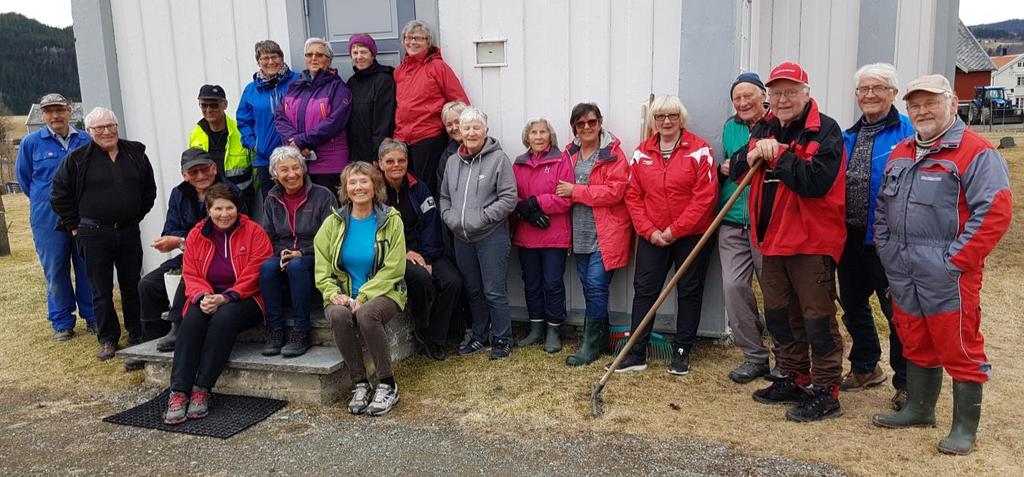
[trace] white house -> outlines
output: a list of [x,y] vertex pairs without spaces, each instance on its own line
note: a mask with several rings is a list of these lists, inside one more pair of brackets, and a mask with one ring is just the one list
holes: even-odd
[[[551,119],[564,143],[569,136],[568,111],[579,101],[596,101],[605,113],[607,127],[621,137],[628,150],[641,140],[641,106],[651,94],[678,94],[691,112],[690,130],[719,145],[722,123],[732,111],[727,89],[739,71],[754,70],[765,76],[772,66],[786,60],[799,61],[809,73],[812,92],[824,112],[848,126],[857,116],[852,75],[859,65],[882,60],[897,65],[902,85],[918,75],[937,72],[953,78],[958,0],[478,0],[302,0],[222,1],[72,0],[74,25],[83,99],[87,109],[97,105],[109,106],[121,116],[123,136],[147,143],[161,192],[156,209],[143,221],[143,241],[160,233],[168,191],[180,181],[178,163],[190,128],[200,116],[194,97],[203,83],[221,84],[233,103],[256,69],[253,44],[268,37],[281,43],[290,66],[301,70],[303,41],[309,36],[325,37],[334,44],[338,69],[347,73],[347,35],[370,31],[378,41],[381,62],[395,64],[400,58],[399,32],[406,21],[419,17],[435,25],[443,55],[461,79],[473,103],[491,115],[491,131],[513,155],[520,153],[519,134],[525,119],[538,115]],[[717,265],[707,279],[701,333],[718,337],[726,332]],[[629,322],[632,269],[617,272],[611,299],[615,323]],[[569,267],[566,284],[571,286],[570,305],[577,319],[584,308],[574,267]],[[518,270],[508,271],[513,304],[523,304]],[[667,300],[658,327],[670,330],[675,299]],[[165,258],[147,250],[146,266],[154,266]]]
[[1002,86],[1006,88],[1007,99],[1013,103],[1016,109],[1020,109],[1024,108],[1024,54],[1018,55],[1009,55],[991,58],[997,69],[992,72],[992,79],[991,84],[994,86]]

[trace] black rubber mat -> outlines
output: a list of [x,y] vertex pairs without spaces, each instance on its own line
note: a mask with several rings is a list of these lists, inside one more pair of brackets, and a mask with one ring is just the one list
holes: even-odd
[[287,401],[265,398],[212,393],[208,416],[202,419],[190,420],[178,425],[167,425],[163,423],[163,415],[170,392],[168,388],[148,402],[111,416],[105,417],[102,421],[116,424],[227,439],[240,432],[265,419],[286,405]]

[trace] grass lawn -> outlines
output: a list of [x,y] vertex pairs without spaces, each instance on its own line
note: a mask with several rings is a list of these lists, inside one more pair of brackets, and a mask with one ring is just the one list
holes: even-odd
[[[689,376],[668,376],[665,364],[652,366],[647,372],[614,377],[604,392],[605,416],[597,419],[590,417],[590,388],[601,376],[606,358],[588,367],[572,369],[561,364],[576,346],[550,357],[538,348],[514,350],[511,360],[494,363],[479,355],[437,363],[417,357],[400,363],[395,370],[402,387],[402,402],[389,418],[425,423],[443,420],[480,433],[502,433],[528,439],[541,433],[585,437],[592,433],[642,434],[657,437],[723,442],[739,451],[829,463],[857,475],[1024,475],[1024,428],[1020,425],[1024,363],[1014,358],[1024,334],[1024,289],[1020,286],[1024,263],[1024,134],[1016,133],[1017,148],[1003,152],[1009,163],[1015,198],[1014,224],[987,262],[983,298],[983,329],[988,356],[994,367],[994,379],[986,385],[982,420],[976,452],[964,458],[939,455],[934,446],[948,431],[951,418],[951,384],[947,375],[937,411],[937,428],[895,431],[875,428],[869,422],[873,414],[887,411],[892,389],[888,385],[840,396],[846,415],[826,422],[799,424],[784,421],[785,408],[756,404],[749,395],[767,382],[735,385],[725,375],[743,359],[738,349],[713,346],[697,348]],[[54,343],[45,316],[44,284],[27,225],[27,199],[9,195],[4,197],[10,225],[13,256],[0,259],[0,342],[0,389],[43,389],[66,395],[69,407],[77,399],[122,392],[141,383],[141,373],[123,373],[119,359],[100,364],[94,357],[97,347],[94,337],[83,334],[67,343]],[[339,408],[309,408],[310,412],[345,416]],[[881,321],[882,348],[887,353],[886,326]],[[995,143],[1002,133],[989,137]]]

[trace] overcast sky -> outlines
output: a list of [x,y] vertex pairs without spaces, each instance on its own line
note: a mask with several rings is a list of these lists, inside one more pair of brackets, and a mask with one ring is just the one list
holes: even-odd
[[[1024,18],[1024,0],[960,0],[960,18],[968,25],[991,23],[1014,18]],[[72,24],[70,0],[0,0],[0,12],[17,12],[51,26],[64,27]]]

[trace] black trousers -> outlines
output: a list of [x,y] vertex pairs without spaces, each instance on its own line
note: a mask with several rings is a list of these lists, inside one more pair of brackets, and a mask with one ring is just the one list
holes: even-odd
[[446,256],[427,261],[432,266],[432,272],[428,272],[425,268],[411,262],[407,262],[405,278],[407,284],[409,304],[407,311],[412,315],[417,329],[425,339],[434,344],[443,345],[446,341],[453,314],[459,306],[462,287],[462,279],[455,265]]
[[434,195],[436,200],[439,193],[437,173],[438,164],[449,139],[445,133],[441,134],[430,138],[423,139],[413,144],[408,144],[410,167],[411,171],[416,178],[427,183],[429,189]]
[[889,285],[883,266],[874,247],[865,243],[866,230],[847,226],[847,238],[837,271],[840,303],[844,311],[843,320],[852,340],[849,356],[852,372],[867,373],[874,370],[881,358],[880,342],[869,301],[870,295],[875,294],[879,302],[881,310],[889,325],[890,365],[894,371],[893,384],[898,390],[906,387],[906,360],[903,356],[902,345],[893,323],[893,312],[891,300],[885,296]]
[[[699,234],[680,238],[666,247],[658,247],[643,238],[639,238],[636,254],[631,329],[635,330],[653,305],[665,284],[669,272],[680,267],[700,239]],[[677,284],[676,288],[677,296],[676,329],[672,344],[673,348],[690,348],[695,344],[700,320],[705,277],[711,253],[710,247],[705,247],[698,255],[690,267]],[[652,326],[648,326],[643,332],[631,352],[636,356],[645,356]]]
[[81,223],[78,230],[77,243],[81,254],[85,260],[88,280],[92,291],[92,299],[98,331],[98,340],[101,344],[108,343],[116,344],[120,340],[121,329],[113,301],[113,274],[116,269],[122,304],[122,310],[125,328],[131,338],[141,338],[140,307],[138,288],[141,272],[143,253],[138,224],[121,228],[103,227]]
[[[181,255],[164,262],[155,269],[143,276],[138,286],[140,301],[140,316],[142,337],[145,342],[163,336],[170,330],[171,322],[180,322],[183,304],[185,300],[184,289],[184,280],[180,281],[172,304],[168,300],[164,279],[164,275],[167,271],[175,269],[181,270]],[[169,312],[169,321],[162,320],[163,312]]]
[[179,327],[175,346],[170,388],[174,391],[190,392],[194,385],[210,389],[214,387],[228,360],[238,334],[243,331],[259,324],[263,318],[263,313],[254,297],[224,304],[212,315],[204,314],[198,304],[189,304],[187,312]]
[[340,184],[340,173],[331,173],[327,174],[311,174],[309,175],[312,182],[318,185],[325,187],[333,193],[337,195]]

